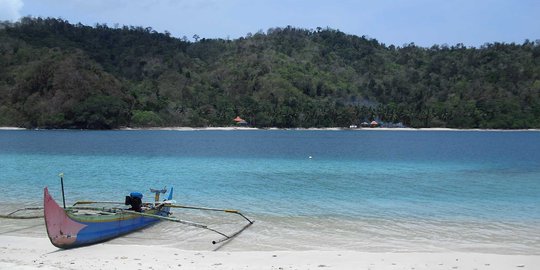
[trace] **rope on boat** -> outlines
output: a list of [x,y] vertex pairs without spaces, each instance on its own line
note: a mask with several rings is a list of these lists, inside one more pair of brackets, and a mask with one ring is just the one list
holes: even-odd
[[43,210],[43,207],[26,207],[28,208],[23,208],[15,210],[16,211],[11,212],[6,215],[0,215],[0,218],[11,219],[33,219],[42,218],[45,216],[41,215],[36,215],[18,216],[17,216],[12,215],[20,211],[26,211],[39,210]]

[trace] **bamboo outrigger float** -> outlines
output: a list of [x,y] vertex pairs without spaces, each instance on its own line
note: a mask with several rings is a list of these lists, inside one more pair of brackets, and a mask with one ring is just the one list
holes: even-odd
[[[63,175],[61,175],[64,207],[59,206],[49,193],[48,188],[44,188],[44,215],[46,228],[49,239],[54,246],[65,249],[83,246],[101,242],[141,229],[161,221],[169,221],[208,230],[218,234],[222,237],[211,243],[216,244],[230,240],[238,235],[255,222],[238,211],[234,210],[178,205],[173,200],[173,191],[172,187],[165,201],[159,201],[160,194],[166,193],[166,189],[158,190],[150,189],[155,195],[155,201],[150,203],[142,203],[142,194],[137,192],[131,193],[123,203],[107,201],[79,201],[66,208],[63,190]],[[184,220],[174,217],[170,211],[173,208],[179,208],[206,211],[216,211],[239,215],[248,223],[232,234],[226,234],[202,224]],[[38,210],[42,208],[26,208],[14,211],[6,215],[1,215],[0,218],[38,218],[43,216],[17,216],[13,214],[23,210]],[[99,205],[97,204],[120,205],[131,205],[129,209],[118,207],[92,207],[80,205]]]

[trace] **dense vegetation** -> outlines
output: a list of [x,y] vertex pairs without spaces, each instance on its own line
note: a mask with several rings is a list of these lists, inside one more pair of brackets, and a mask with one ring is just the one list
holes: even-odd
[[106,129],[124,126],[229,126],[237,114],[256,127],[343,127],[374,119],[390,123],[400,122],[413,127],[496,128],[540,128],[540,41],[526,41],[522,44],[487,44],[479,48],[467,48],[461,45],[425,48],[409,44],[402,47],[386,46],[373,39],[348,35],[337,30],[325,29],[308,30],[289,27],[271,29],[234,40],[196,38],[195,42],[171,37],[168,33],[158,33],[150,28],[73,25],[61,19],[27,18],[15,23],[5,22],[0,25],[0,126]]

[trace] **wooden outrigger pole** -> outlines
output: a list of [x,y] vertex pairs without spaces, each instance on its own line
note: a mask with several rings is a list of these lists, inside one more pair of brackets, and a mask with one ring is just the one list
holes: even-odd
[[190,209],[208,211],[214,211],[230,213],[237,214],[244,218],[245,219],[251,224],[253,224],[254,221],[251,220],[247,218],[247,217],[237,210],[223,209],[213,208],[199,207],[193,206],[177,205],[171,204],[173,205],[168,205],[169,207],[174,208],[179,208]]
[[43,210],[43,207],[25,207],[27,208],[18,209],[5,215],[0,215],[0,218],[13,219],[33,219],[42,218],[45,216],[41,215],[35,215],[19,216],[13,215],[16,213],[22,211],[26,211]]
[[165,207],[190,209],[208,211],[216,211],[228,213],[237,214],[249,222],[239,230],[229,235],[226,234],[215,229],[211,228],[206,225],[193,222],[189,221],[182,220],[174,217],[167,217],[149,214],[122,209],[118,208],[113,208],[119,211],[141,216],[150,217],[163,220],[180,223],[186,225],[204,229],[208,230],[223,236],[223,238],[213,241],[212,240],[212,244],[220,243],[232,239],[238,235],[254,223],[254,220],[251,220],[244,215],[240,212],[236,210],[223,209],[200,207],[179,205],[171,204],[166,202],[162,205]]
[[224,209],[212,208],[202,207],[190,206],[178,205],[170,204],[172,205],[167,205],[168,207],[173,208],[193,209],[196,210],[211,211],[222,212],[236,214],[240,216],[249,222],[243,227],[241,229],[230,235],[227,235],[212,229],[208,228],[206,228],[219,234],[223,236],[224,237],[220,239],[215,241],[212,241],[212,244],[215,244],[223,242],[231,239],[237,236],[238,235],[254,223],[254,220],[251,220],[237,210]]
[[118,204],[122,205],[126,204],[124,202],[110,201],[78,201],[74,203],[73,206],[77,205],[92,204]]
[[243,227],[239,230],[230,235],[226,235],[222,233],[216,231],[212,229],[212,231],[214,231],[220,234],[225,237],[215,241],[212,241],[212,244],[215,244],[223,242],[231,239],[237,236],[238,235],[254,223],[254,220],[251,220],[248,218],[243,214],[237,210],[226,209],[210,208],[202,207],[190,206],[178,205],[170,204],[172,205],[167,205],[171,208],[179,208],[190,209],[206,211],[213,211],[229,213],[238,215],[245,219],[245,220],[249,222]]

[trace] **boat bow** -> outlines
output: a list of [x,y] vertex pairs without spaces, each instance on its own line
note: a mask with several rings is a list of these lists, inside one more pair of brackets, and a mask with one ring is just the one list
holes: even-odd
[[52,244],[57,247],[63,248],[69,247],[75,243],[79,231],[86,227],[87,225],[79,223],[68,217],[64,209],[58,205],[49,193],[47,187],[44,190],[44,214],[46,227],[48,236]]

